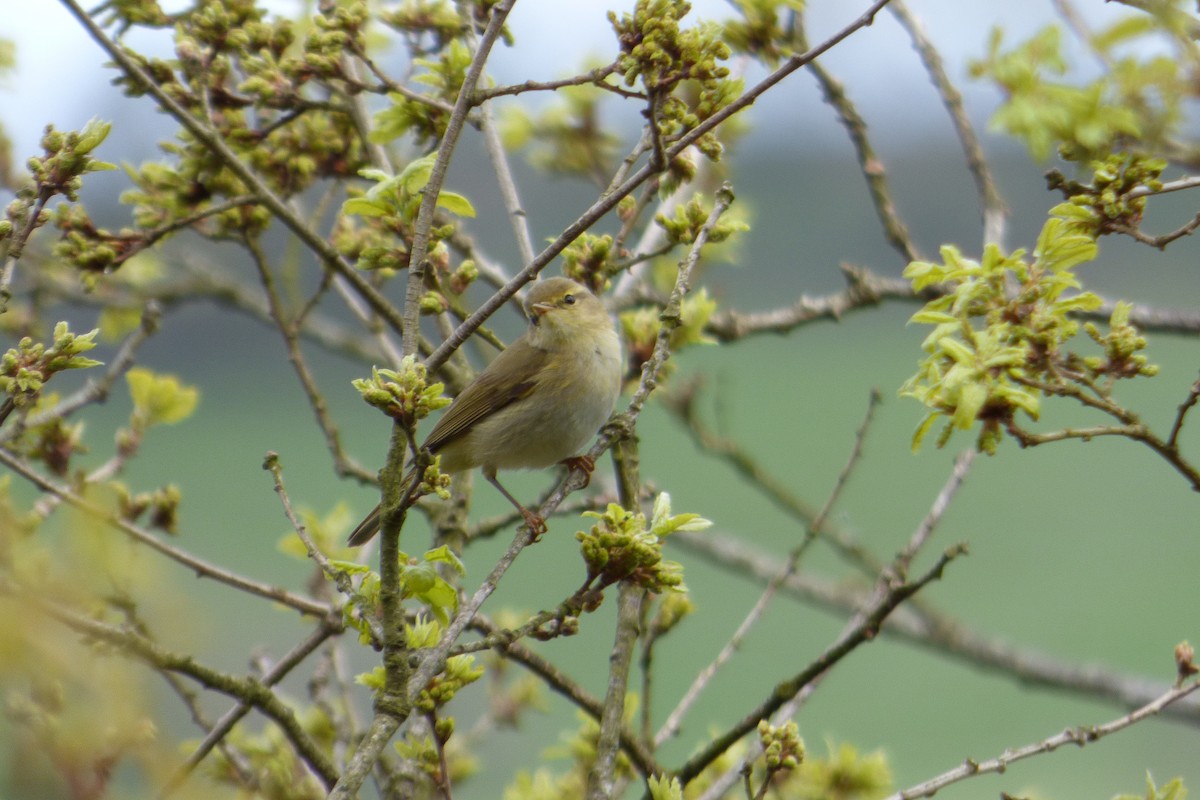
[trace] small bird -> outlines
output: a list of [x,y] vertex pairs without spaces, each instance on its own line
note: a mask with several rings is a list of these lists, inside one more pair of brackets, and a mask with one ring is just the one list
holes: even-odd
[[[565,278],[549,278],[533,283],[524,306],[531,326],[489,364],[453,401],[427,438],[422,448],[441,456],[440,469],[451,474],[481,466],[484,477],[518,509],[533,532],[545,532],[545,520],[522,506],[496,479],[497,470],[543,468],[559,462],[591,472],[594,465],[589,457],[577,455],[610,416],[622,386],[622,347],[609,315],[599,299],[578,282]],[[365,544],[379,531],[380,510],[378,506],[355,528],[348,540],[350,547]]]

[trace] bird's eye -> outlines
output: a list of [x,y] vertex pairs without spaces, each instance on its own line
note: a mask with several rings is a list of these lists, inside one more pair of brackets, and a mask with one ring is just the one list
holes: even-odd
[[563,303],[566,305],[573,305],[576,301],[576,297],[572,294],[566,294],[563,298]]

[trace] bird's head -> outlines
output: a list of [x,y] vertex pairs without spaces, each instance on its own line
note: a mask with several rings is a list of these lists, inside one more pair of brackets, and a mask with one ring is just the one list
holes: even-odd
[[525,303],[526,312],[536,335],[543,336],[569,335],[601,328],[611,330],[612,324],[603,303],[584,286],[568,278],[555,277],[537,281],[532,285]]

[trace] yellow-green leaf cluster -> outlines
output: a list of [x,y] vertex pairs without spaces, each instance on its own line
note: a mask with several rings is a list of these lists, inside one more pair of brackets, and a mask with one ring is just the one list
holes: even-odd
[[1161,175],[1168,164],[1164,159],[1120,152],[1092,162],[1093,178],[1089,185],[1066,180],[1062,175],[1052,171],[1050,178],[1052,188],[1058,188],[1068,194],[1068,200],[1051,209],[1050,214],[1068,221],[1074,231],[1095,237],[1114,232],[1138,227],[1144,214],[1148,197],[1144,190],[1158,191],[1162,188]]
[[428,383],[426,367],[410,355],[402,360],[399,370],[373,368],[370,379],[356,379],[352,383],[366,402],[378,408],[390,417],[411,426],[432,412],[449,404],[450,400],[442,396],[444,385],[440,383]]
[[[355,520],[348,505],[344,502],[339,502],[322,518],[314,509],[299,509],[298,514],[306,532],[320,551],[327,554],[350,554],[350,548],[345,548],[342,543]],[[307,560],[308,553],[303,543],[293,530],[289,530],[280,539],[277,544],[278,551],[302,560]]]
[[683,788],[677,777],[662,775],[652,775],[648,778],[647,785],[652,800],[684,800]]
[[602,116],[602,100],[608,93],[591,86],[565,86],[557,92],[545,109],[534,116],[523,109],[515,108],[507,110],[503,118],[503,134],[506,145],[511,148],[532,147],[531,161],[536,167],[558,175],[572,175],[597,181],[604,185],[609,179],[621,140]]
[[[660,213],[655,218],[656,224],[663,228],[671,243],[688,245],[693,244],[711,213],[711,203],[707,203],[702,195],[697,194],[686,202],[675,206],[673,216],[669,217]],[[711,243],[719,243],[725,241],[735,234],[749,230],[749,225],[739,220],[722,218],[708,230],[707,240]]]
[[[617,35],[621,50],[617,65],[626,86],[632,87],[640,83],[654,100],[655,121],[664,140],[669,142],[691,130],[726,106],[741,93],[741,81],[728,78],[729,69],[720,64],[731,56],[730,46],[721,39],[719,26],[711,23],[702,23],[686,28],[681,23],[692,7],[686,0],[638,0],[632,14],[609,13],[609,19]],[[713,161],[720,159],[723,147],[711,132],[696,141],[697,148]],[[694,92],[681,91],[690,85],[695,88]]]
[[616,504],[609,504],[605,512],[583,512],[599,521],[588,533],[576,533],[587,568],[589,581],[598,581],[600,588],[626,579],[634,581],[649,591],[659,593],[667,590],[683,592],[686,588],[682,581],[682,566],[662,559],[662,539],[678,530],[704,530],[712,523],[694,514],[671,515],[669,494],[663,493],[657,498],[649,528],[644,515],[628,511]]
[[1056,147],[1062,158],[1081,162],[1103,157],[1135,140],[1148,150],[1157,150],[1177,131],[1183,119],[1182,103],[1192,95],[1194,42],[1191,27],[1195,18],[1170,3],[1159,3],[1095,31],[1087,42],[1109,67],[1093,82],[1073,83],[1063,79],[1069,67],[1062,53],[1060,28],[1046,27],[1029,39],[1006,51],[1000,29],[993,31],[986,56],[971,65],[972,76],[990,79],[1007,98],[993,117],[992,124],[1024,141],[1034,158],[1046,159]]
[[[669,346],[673,353],[689,346],[713,344],[714,340],[704,332],[717,307],[717,301],[710,297],[706,288],[702,287],[693,293],[685,297],[681,303],[679,325],[670,333]],[[629,368],[636,373],[652,355],[662,323],[661,310],[655,307],[640,307],[621,313],[619,319],[624,341],[629,351]]]
[[1124,794],[1116,795],[1113,800],[1186,800],[1187,790],[1181,778],[1177,777],[1161,786],[1156,785],[1151,774],[1147,773],[1146,778],[1146,791],[1144,795],[1130,794]]
[[58,372],[70,369],[89,368],[103,363],[81,355],[96,346],[95,339],[99,329],[80,335],[72,334],[66,322],[58,322],[55,327],[51,347],[24,336],[16,346],[6,351],[0,358],[0,392],[8,396],[18,407],[25,406],[37,398],[47,380]]
[[1128,303],[1120,302],[1115,305],[1109,321],[1109,332],[1103,335],[1093,323],[1085,323],[1085,330],[1089,337],[1103,348],[1104,353],[1102,357],[1093,356],[1084,358],[1083,363],[1091,376],[1105,376],[1112,379],[1140,376],[1152,377],[1158,373],[1158,366],[1149,363],[1147,356],[1139,352],[1147,347],[1147,341],[1129,321],[1132,306]]
[[948,420],[937,442],[942,446],[955,429],[970,429],[978,420],[982,425],[977,446],[986,452],[994,452],[1004,424],[1020,411],[1036,419],[1040,412],[1039,381],[1058,379],[1051,369],[1063,357],[1062,346],[1079,331],[1071,312],[1097,309],[1101,301],[1092,293],[1075,291],[1081,287],[1072,269],[1096,256],[1097,248],[1093,237],[1076,232],[1063,219],[1051,218],[1044,225],[1031,262],[1021,249],[1007,256],[994,244],[989,244],[978,262],[966,258],[952,245],[941,248],[942,263],[913,261],[903,273],[917,291],[934,286],[946,288],[946,293],[927,303],[910,321],[934,326],[922,345],[927,355],[900,393],[918,399],[931,410],[913,436],[915,449],[938,419]]
[[[392,176],[378,169],[362,169],[359,175],[375,182],[364,194],[347,200],[343,205],[343,213],[370,217],[395,216],[406,222],[415,221],[423,195],[423,191],[430,179],[436,155],[430,154],[408,164],[399,174]],[[472,217],[476,214],[469,201],[461,195],[443,190],[438,196],[437,205],[459,216]]]
[[784,23],[788,15],[802,12],[805,0],[732,0],[731,4],[740,17],[731,18],[724,23],[724,38],[735,52],[744,53],[760,58],[767,64],[773,67],[782,59],[791,55],[795,44],[795,35]]
[[450,116],[448,109],[456,102],[472,58],[472,53],[460,38],[452,38],[439,52],[437,58],[419,58],[414,60],[414,65],[425,70],[412,79],[431,88],[430,99],[438,102],[427,102],[398,93],[388,94],[391,105],[375,114],[375,127],[371,133],[372,142],[389,143],[409,133],[414,134],[417,142],[438,141],[444,135]]
[[851,744],[844,743],[826,757],[808,757],[793,774],[794,778],[789,781],[789,787],[794,787],[795,794],[791,795],[802,800],[826,800],[833,797],[842,800],[872,800],[884,794],[892,785],[892,776],[885,756],[881,751],[863,755]]

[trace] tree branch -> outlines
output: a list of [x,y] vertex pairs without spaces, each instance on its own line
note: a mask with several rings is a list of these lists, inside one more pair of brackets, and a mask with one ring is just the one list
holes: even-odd
[[1083,746],[1120,731],[1159,713],[1164,709],[1200,688],[1200,683],[1194,681],[1188,684],[1168,691],[1150,703],[1122,717],[1098,726],[1083,726],[1071,728],[1041,741],[1006,751],[999,756],[983,761],[968,759],[959,767],[908,789],[889,796],[886,800],[910,800],[921,797],[931,797],[940,789],[968,778],[990,773],[1003,773],[1013,763],[1027,758],[1052,752],[1065,745]]

